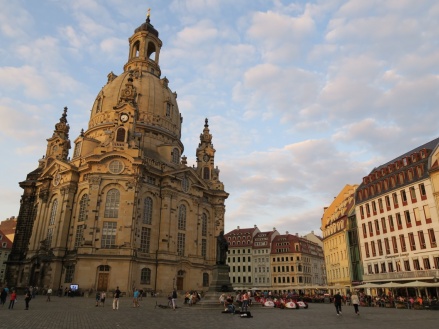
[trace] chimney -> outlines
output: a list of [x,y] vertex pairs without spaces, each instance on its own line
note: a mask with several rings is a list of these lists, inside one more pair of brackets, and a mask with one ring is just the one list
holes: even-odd
[[237,226],[238,231],[240,228],[240,226]]

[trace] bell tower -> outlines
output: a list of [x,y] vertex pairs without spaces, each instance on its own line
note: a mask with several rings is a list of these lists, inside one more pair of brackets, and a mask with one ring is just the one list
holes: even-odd
[[48,144],[47,145],[46,154],[45,158],[49,160],[50,158],[65,161],[67,161],[68,154],[71,147],[69,136],[69,130],[70,128],[67,122],[67,107],[64,107],[64,110],[62,116],[59,121],[55,126],[55,129],[51,138],[47,139]]
[[129,54],[128,61],[123,68],[125,72],[139,67],[159,77],[161,74],[159,63],[160,50],[162,46],[162,42],[159,38],[159,33],[150,22],[150,10],[148,10],[147,18],[146,21],[135,30],[133,35],[129,40]]
[[197,174],[205,180],[212,180],[218,178],[217,170],[214,169],[214,156],[216,151],[213,147],[212,140],[212,136],[209,130],[208,120],[206,117],[203,132],[200,136],[200,142],[196,151],[197,163]]

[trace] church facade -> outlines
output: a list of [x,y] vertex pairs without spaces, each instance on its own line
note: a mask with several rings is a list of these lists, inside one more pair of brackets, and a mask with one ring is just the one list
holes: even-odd
[[200,142],[196,151],[196,164],[188,167],[181,138],[181,128],[183,120],[177,105],[177,94],[171,91],[166,77],[161,77],[159,58],[162,45],[158,31],[151,25],[149,15],[146,22],[137,28],[129,40],[128,60],[119,76],[109,73],[107,83],[98,94],[92,107],[88,128],[75,139],[73,153],[70,160],[69,153],[71,146],[66,107],[47,144],[46,156],[39,160],[38,168],[30,173],[20,185],[23,189],[15,239],[8,263],[6,279],[8,285],[16,287],[34,286],[56,289],[76,284],[83,290],[95,289],[109,291],[119,286],[120,290],[129,292],[136,288],[145,290],[170,292],[174,287],[178,290],[206,290],[212,278],[212,270],[216,263],[216,239],[224,229],[225,200],[228,196],[219,177],[219,170],[215,165],[215,153],[207,119],[200,128]]

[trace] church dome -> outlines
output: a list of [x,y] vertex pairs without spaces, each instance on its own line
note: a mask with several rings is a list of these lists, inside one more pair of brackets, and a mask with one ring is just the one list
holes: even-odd
[[[161,72],[159,64],[159,57],[162,43],[158,36],[158,32],[151,24],[148,16],[147,20],[135,30],[133,35],[129,39],[129,53],[128,60],[124,67],[124,71],[118,76],[112,72],[108,76],[107,84],[100,91],[93,105],[88,128],[84,136],[105,144],[111,136],[115,137],[122,126],[126,133],[125,137],[121,138],[117,141],[116,146],[121,146],[121,141],[145,150],[144,154],[148,154],[160,160],[177,163],[177,158],[183,153],[183,146],[180,140],[182,120],[176,99],[178,95],[168,87],[169,80],[165,77],[161,78]],[[171,159],[168,154],[172,154]]]

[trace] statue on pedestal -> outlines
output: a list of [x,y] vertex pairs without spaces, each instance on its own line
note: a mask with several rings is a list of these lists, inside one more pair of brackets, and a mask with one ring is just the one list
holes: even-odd
[[225,265],[226,263],[227,254],[228,248],[228,243],[225,237],[224,238],[224,233],[222,230],[217,238],[217,253],[216,264],[219,265]]

